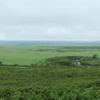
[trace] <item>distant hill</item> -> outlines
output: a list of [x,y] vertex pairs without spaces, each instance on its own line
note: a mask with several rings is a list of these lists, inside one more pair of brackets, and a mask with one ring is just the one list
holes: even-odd
[[51,45],[58,44],[60,45],[65,44],[100,44],[100,41],[0,41],[0,44],[53,44]]

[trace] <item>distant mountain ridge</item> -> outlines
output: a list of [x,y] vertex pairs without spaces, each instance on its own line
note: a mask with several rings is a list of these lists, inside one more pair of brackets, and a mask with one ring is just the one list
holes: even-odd
[[100,41],[0,41],[0,44],[100,44]]

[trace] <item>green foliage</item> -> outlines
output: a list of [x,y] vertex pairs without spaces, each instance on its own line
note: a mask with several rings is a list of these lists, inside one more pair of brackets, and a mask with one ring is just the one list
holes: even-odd
[[0,61],[0,67],[2,65],[2,61]]
[[[50,88],[35,88],[35,90],[32,86],[32,88],[16,89],[18,90],[11,89],[7,90],[9,89],[5,89],[3,92],[4,95],[1,97],[5,99],[3,100],[99,100],[100,96],[100,93],[99,88],[93,87],[81,89],[75,89],[63,87],[55,88],[54,89]],[[37,92],[38,90],[38,94]]]
[[25,68],[15,67],[6,67],[2,66],[4,67],[0,67],[0,99],[3,100],[99,100],[100,96],[100,67],[86,68],[88,67],[68,67],[62,66],[52,67],[54,66],[48,67],[29,67]]
[[47,64],[49,65],[47,66],[52,66],[50,65],[56,66],[60,65],[60,66],[64,65],[62,66],[68,66],[72,67],[77,66],[88,66],[86,67],[90,66],[94,67],[92,66],[100,66],[100,60],[98,57],[97,58],[95,54],[92,58],[87,56],[67,56],[55,57],[46,59],[45,62],[41,65],[44,65],[44,63]]
[[92,57],[92,59],[97,59],[98,58],[97,54],[94,54]]

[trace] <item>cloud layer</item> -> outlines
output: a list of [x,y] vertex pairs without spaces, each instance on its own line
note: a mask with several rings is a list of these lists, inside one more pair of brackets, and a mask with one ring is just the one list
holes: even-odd
[[100,5],[100,0],[0,0],[0,40],[99,40],[100,38],[100,8],[99,3]]

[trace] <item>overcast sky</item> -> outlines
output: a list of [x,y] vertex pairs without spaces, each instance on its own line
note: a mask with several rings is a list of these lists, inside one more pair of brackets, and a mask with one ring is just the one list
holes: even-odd
[[100,40],[100,0],[0,0],[0,40],[94,40]]

